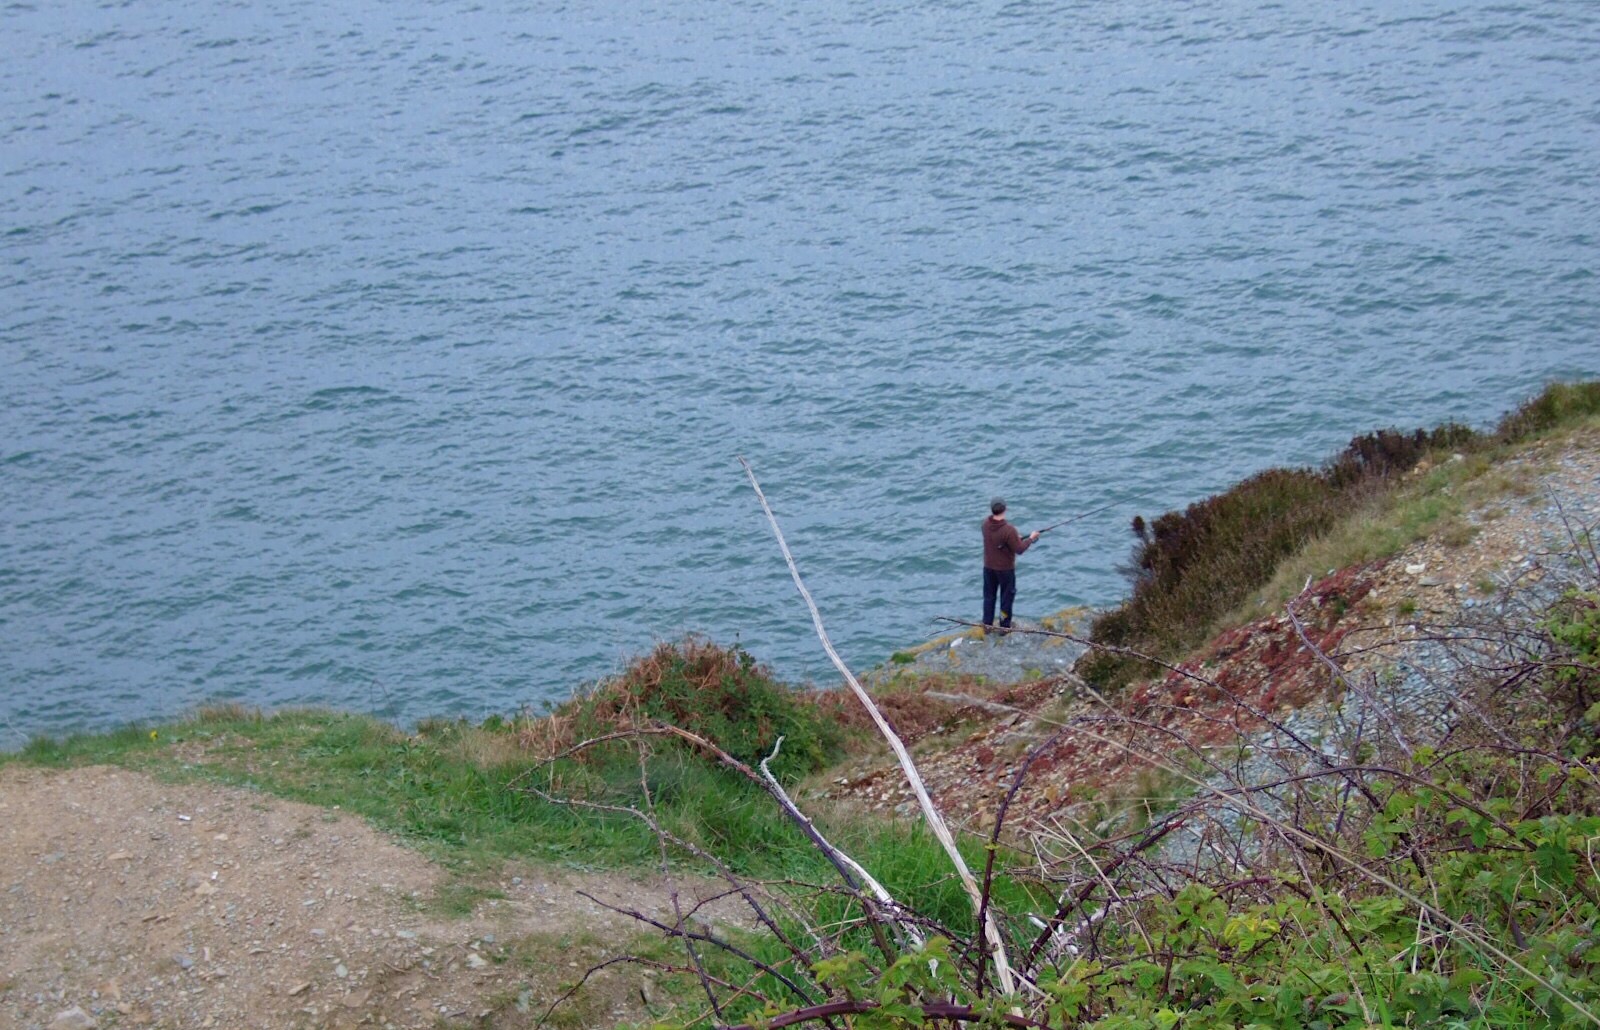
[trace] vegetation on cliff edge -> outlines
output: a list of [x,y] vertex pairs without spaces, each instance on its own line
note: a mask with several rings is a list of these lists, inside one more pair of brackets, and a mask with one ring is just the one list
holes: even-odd
[[[1434,527],[1447,508],[1436,501],[1451,478],[1483,471],[1494,454],[1560,428],[1600,414],[1600,381],[1554,385],[1502,418],[1493,432],[1481,432],[1453,423],[1411,432],[1385,429],[1359,436],[1320,468],[1276,468],[1257,473],[1222,493],[1149,520],[1135,516],[1131,526],[1135,540],[1128,569],[1131,589],[1126,601],[1096,618],[1090,631],[1091,640],[1172,661],[1201,644],[1217,630],[1220,621],[1240,609],[1275,578],[1284,562],[1342,526],[1367,517],[1392,529],[1412,516],[1402,532],[1371,536],[1344,554],[1323,557],[1325,567],[1386,556]],[[1079,662],[1077,672],[1102,689],[1116,688],[1155,670],[1146,662],[1110,651],[1096,651]],[[1457,455],[1476,461],[1418,485],[1409,474],[1447,462]],[[1420,512],[1399,514],[1407,490],[1428,494],[1435,501]]]

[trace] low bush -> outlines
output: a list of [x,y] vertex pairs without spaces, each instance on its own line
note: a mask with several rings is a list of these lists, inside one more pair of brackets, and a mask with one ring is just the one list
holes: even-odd
[[[1132,589],[1125,603],[1095,619],[1089,636],[1096,643],[1173,660],[1203,642],[1221,618],[1238,609],[1274,576],[1281,564],[1355,512],[1396,491],[1405,475],[1424,461],[1520,442],[1600,413],[1599,381],[1551,386],[1503,418],[1492,435],[1455,423],[1409,432],[1385,429],[1355,437],[1320,468],[1269,469],[1245,480],[1227,491],[1150,521],[1136,516],[1131,526],[1135,540],[1128,570]],[[1147,663],[1112,650],[1099,650],[1080,660],[1077,672],[1103,689],[1120,686],[1154,669]]]
[[747,652],[738,647],[727,648],[694,636],[679,641],[661,644],[622,673],[562,707],[551,717],[563,726],[569,742],[657,722],[673,725],[705,738],[745,763],[754,765],[770,754],[780,736],[784,741],[779,757],[772,764],[774,773],[788,780],[821,767],[838,746],[838,731],[804,695],[779,682]]
[[1600,415],[1600,380],[1575,383],[1558,383],[1550,385],[1541,393],[1502,418],[1496,429],[1496,435],[1502,442],[1513,443],[1524,441],[1583,418]]
[[1410,471],[1422,460],[1443,451],[1465,451],[1478,449],[1485,444],[1486,438],[1470,428],[1456,423],[1445,423],[1430,431],[1420,429],[1407,433],[1392,429],[1384,429],[1355,438],[1323,468],[1322,476],[1331,488],[1342,491],[1378,480],[1387,480]]
[[[1271,469],[1247,479],[1226,492],[1195,503],[1182,512],[1169,512],[1148,523],[1137,516],[1131,526],[1136,539],[1131,560],[1132,591],[1124,604],[1097,618],[1090,628],[1092,641],[1163,657],[1176,655],[1200,643],[1216,618],[1238,606],[1252,590],[1269,579],[1279,563],[1336,522],[1345,507],[1344,497],[1361,482],[1352,478],[1337,486],[1333,472],[1307,469]],[[1079,662],[1078,673],[1103,688],[1120,685],[1147,671],[1143,662],[1109,651],[1095,651]],[[1341,476],[1351,476],[1364,459],[1354,458],[1339,467]],[[1387,458],[1370,464],[1373,475],[1384,475],[1389,467]]]

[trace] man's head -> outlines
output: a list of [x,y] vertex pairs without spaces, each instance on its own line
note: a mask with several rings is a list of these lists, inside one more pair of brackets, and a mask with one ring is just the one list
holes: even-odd
[[995,516],[1001,516],[1006,510],[1006,503],[1002,498],[996,497],[991,500],[991,513]]

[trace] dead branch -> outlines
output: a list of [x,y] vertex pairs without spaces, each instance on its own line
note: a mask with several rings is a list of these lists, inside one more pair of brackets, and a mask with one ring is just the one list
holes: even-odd
[[1016,988],[1004,942],[992,913],[987,911],[981,889],[965,863],[943,818],[934,805],[907,749],[871,698],[831,644],[819,610],[806,587],[777,521],[749,462],[740,456],[739,461],[744,468],[780,547],[797,588],[811,613],[815,630],[826,652],[894,752],[921,808],[925,820],[958,872],[987,941],[1001,991],[1006,995],[1015,994]]
[[817,999],[779,969],[763,961],[729,941],[713,936],[710,932],[690,929],[661,922],[637,910],[623,908],[604,901],[582,890],[574,892],[599,906],[660,930],[669,937],[686,938],[712,945],[748,963],[753,967],[771,976],[788,989],[797,997],[809,1004],[815,1004]]
[[[675,880],[672,875],[666,836],[660,828],[655,813],[652,794],[649,787],[645,746],[641,743],[637,747],[640,787],[646,808],[640,815],[655,832],[660,855],[661,872],[675,916],[675,928],[681,931],[685,918]],[[692,939],[683,936],[684,948],[714,1014],[720,1019],[722,1015],[721,1003]],[[774,923],[770,928],[787,944]]]
[[[790,940],[777,923],[754,896],[749,883],[736,875],[715,856],[665,829],[652,815],[630,806],[608,804],[585,800],[559,797],[531,787],[525,789],[551,804],[614,814],[627,815],[640,820],[657,836],[658,841],[672,844],[692,856],[710,864],[746,903],[758,920],[796,959],[802,968],[808,967],[809,959],[804,950]],[[673,891],[674,908],[677,908],[675,891]]]
[[1308,577],[1300,594],[1285,605],[1285,613],[1302,643],[1330,672],[1336,681],[1363,698],[1369,708],[1382,719],[1404,754],[1410,754],[1413,750],[1391,713],[1372,695],[1355,685],[1354,681],[1345,676],[1343,669],[1320,648],[1311,641],[1298,615],[1296,604],[1309,592],[1312,580]]
[[[997,1019],[1009,1026],[1042,1030],[1051,1030],[1048,1024],[1038,1022],[1014,1013],[996,1014],[975,1009],[967,1005],[939,1002],[919,1005],[924,1017],[930,1020],[943,1020],[955,1022],[981,1022]],[[867,1000],[851,1000],[833,1002],[797,1010],[777,1017],[760,1025],[771,1030],[838,1015],[851,1015],[871,1012],[880,1007],[879,1002]],[[742,1024],[734,1027],[719,1027],[718,1030],[757,1030],[753,1024]]]
[[[659,970],[663,972],[685,974],[698,972],[690,968],[632,955],[619,955],[590,966],[578,981],[570,986],[549,1005],[534,1025],[535,1030],[543,1027],[555,1010],[575,996],[591,978],[613,966],[624,964],[630,964]],[[706,973],[707,978],[718,987],[737,996],[749,997],[764,1004],[770,1004],[770,999],[763,995]]]
[[[772,753],[760,762],[760,771],[769,792],[794,821],[798,823],[814,843],[836,866],[843,865],[856,874],[865,886],[891,914],[906,911],[868,871],[852,858],[829,842],[815,826],[814,822],[799,809],[770,770],[769,763],[779,754],[784,738],[780,735],[775,744]],[[913,922],[897,921],[914,946],[921,947],[925,940]]]

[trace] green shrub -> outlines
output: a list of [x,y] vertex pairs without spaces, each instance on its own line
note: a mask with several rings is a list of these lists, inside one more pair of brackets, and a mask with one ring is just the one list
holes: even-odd
[[1568,752],[1577,758],[1588,758],[1600,750],[1600,594],[1593,591],[1572,591],[1551,609],[1544,624],[1552,642],[1551,666],[1558,704],[1565,709],[1565,721],[1574,722],[1582,729],[1572,735]]
[[[1335,834],[1344,861],[1241,866],[1213,885],[1167,869],[1124,897],[1091,934],[1078,934],[1073,953],[1038,968],[1037,991],[1003,997],[969,965],[976,926],[967,918],[944,924],[955,941],[936,936],[883,962],[867,946],[842,950],[809,967],[859,1030],[898,1030],[937,1023],[937,1011],[959,1006],[970,1019],[1015,1008],[1035,1025],[1092,1030],[1225,1030],[1240,1027],[1328,1030],[1424,1027],[1520,1030],[1590,1025],[1600,1001],[1600,900],[1595,896],[1591,848],[1600,835],[1595,778],[1574,764],[1486,747],[1441,755],[1420,748],[1400,777],[1369,769],[1364,783],[1383,804],[1364,818],[1324,819],[1340,809],[1343,784],[1307,794],[1299,819]],[[732,1013],[753,1021],[785,1015],[783,1004],[760,1010],[756,999],[728,998]],[[995,898],[996,911],[1037,911],[1041,897]],[[725,978],[782,994],[735,963],[723,971]],[[928,900],[900,887],[895,894],[916,910]],[[961,892],[947,884],[946,911],[958,912]],[[1521,803],[1531,789],[1537,792],[1539,815]],[[937,868],[914,873],[913,882],[929,883]],[[828,926],[842,921],[830,908]]]
[[1581,418],[1600,415],[1600,380],[1575,383],[1555,383],[1504,417],[1497,426],[1496,434],[1501,441],[1511,443],[1524,441]]
[[576,736],[587,737],[652,722],[668,723],[706,738],[740,760],[753,765],[770,754],[779,736],[785,738],[780,756],[772,765],[775,774],[790,779],[821,767],[837,746],[837,733],[801,695],[775,680],[770,672],[740,647],[725,648],[695,636],[657,646],[650,654],[635,661],[621,675],[566,706]]
[[[1228,491],[1190,506],[1183,512],[1168,512],[1150,523],[1135,517],[1132,527],[1136,540],[1132,560],[1133,592],[1122,606],[1097,618],[1091,626],[1092,640],[1166,657],[1198,644],[1216,619],[1239,604],[1270,577],[1280,562],[1334,523],[1344,509],[1343,489],[1334,485],[1332,474],[1308,469],[1271,469],[1249,478]],[[1120,685],[1143,671],[1137,661],[1106,652],[1094,652],[1078,665],[1079,674],[1102,686]]]

